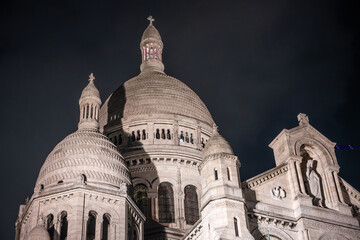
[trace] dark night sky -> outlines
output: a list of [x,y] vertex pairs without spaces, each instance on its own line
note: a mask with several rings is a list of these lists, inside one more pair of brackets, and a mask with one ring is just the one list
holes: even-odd
[[[359,103],[360,96],[357,84],[359,77],[359,10],[352,1],[302,1],[298,3],[283,1],[176,1],[137,1],[100,3],[101,1],[35,1],[13,1],[1,6],[0,71],[1,75],[1,124],[3,128],[0,138],[1,144],[1,161],[0,178],[2,193],[0,222],[1,226],[0,239],[12,239],[19,206],[27,196],[31,197],[38,173],[47,155],[58,142],[77,129],[78,115],[78,102],[82,89],[86,86],[89,73],[94,72],[97,86],[101,93],[103,102],[123,82],[139,73],[140,57],[139,45],[141,36],[148,23],[146,17],[151,13],[156,20],[154,24],[163,37],[165,72],[183,81],[196,92],[208,107],[222,134],[231,144],[242,163],[242,180],[246,179],[274,167],[274,158],[268,145],[283,128],[291,128],[297,125],[296,115],[300,112],[308,114],[311,124],[331,140],[340,145],[360,145]],[[360,150],[336,150],[341,176],[359,190]]]

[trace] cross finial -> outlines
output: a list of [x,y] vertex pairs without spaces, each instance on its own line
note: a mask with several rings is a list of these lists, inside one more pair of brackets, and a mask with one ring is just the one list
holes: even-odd
[[95,78],[92,72],[89,76],[89,81],[92,82],[96,79]]
[[150,21],[149,25],[153,25],[153,22],[156,20],[151,16],[150,16],[146,19]]

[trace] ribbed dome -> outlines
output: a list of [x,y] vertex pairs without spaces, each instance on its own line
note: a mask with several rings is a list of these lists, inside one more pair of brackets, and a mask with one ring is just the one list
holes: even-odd
[[203,153],[204,158],[206,158],[206,157],[214,154],[221,153],[234,154],[233,150],[230,145],[226,140],[226,139],[219,134],[217,130],[217,127],[213,127],[215,128],[213,133],[211,137],[205,145]]
[[43,185],[46,191],[48,186],[56,186],[65,184],[78,182],[82,178],[86,178],[88,185],[107,186],[118,188],[123,182],[130,184],[129,170],[125,165],[123,158],[117,150],[115,146],[109,141],[107,137],[95,130],[83,129],[85,130],[79,130],[68,136],[57,145],[47,158],[40,171],[37,182],[37,186]]
[[107,120],[100,120],[105,126],[112,116],[116,116],[116,118],[128,118],[134,116],[146,115],[147,118],[154,114],[167,114],[184,116],[198,120],[212,126],[213,122],[212,116],[205,105],[197,95],[197,94],[182,82],[163,73],[155,72],[145,72],[127,81],[116,90],[114,92],[106,101],[102,107],[101,111],[102,111],[101,117],[107,117]]
[[38,224],[31,230],[27,238],[27,240],[50,240],[50,236],[47,230],[43,224]]

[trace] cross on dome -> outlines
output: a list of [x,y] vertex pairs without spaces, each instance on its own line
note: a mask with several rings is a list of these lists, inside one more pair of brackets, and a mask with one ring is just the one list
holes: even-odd
[[96,79],[95,78],[92,72],[89,76],[89,81],[92,82]]
[[153,25],[153,22],[156,20],[151,16],[150,16],[146,19],[149,20],[150,24],[149,22],[149,25]]

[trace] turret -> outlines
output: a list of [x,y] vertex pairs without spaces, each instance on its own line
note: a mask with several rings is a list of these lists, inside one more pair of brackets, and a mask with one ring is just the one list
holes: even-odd
[[205,146],[203,160],[199,168],[202,181],[201,211],[206,239],[253,239],[248,229],[247,217],[244,200],[242,193],[239,168],[240,168],[240,161],[234,154],[230,145],[218,132],[217,125],[213,126],[213,134]]
[[150,22],[148,26],[145,30],[142,37],[141,41],[140,46],[142,57],[142,63],[140,67],[141,72],[150,72],[148,71],[163,72],[164,70],[164,66],[162,62],[162,55],[163,43],[160,35],[158,31],[153,24],[154,19],[150,16],[147,18]]
[[100,94],[94,83],[95,78],[92,72],[89,77],[89,82],[82,92],[81,96],[79,100],[80,112],[80,120],[78,126],[79,130],[82,129],[91,129],[98,130],[99,128],[99,111],[101,103]]

